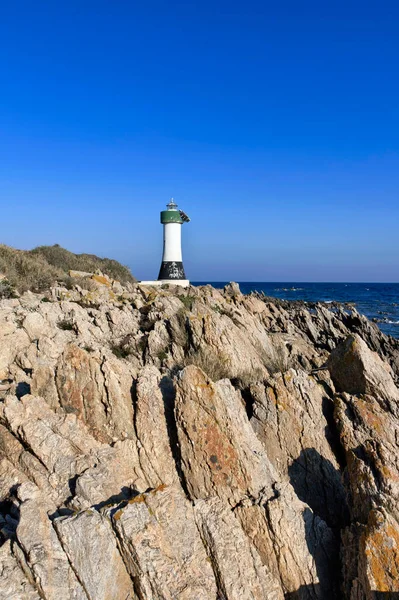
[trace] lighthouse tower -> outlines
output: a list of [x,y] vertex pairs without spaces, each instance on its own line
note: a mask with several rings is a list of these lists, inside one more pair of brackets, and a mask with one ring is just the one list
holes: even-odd
[[181,238],[181,226],[185,223],[190,221],[189,217],[181,210],[179,210],[177,205],[172,198],[167,205],[167,210],[161,211],[160,216],[163,227],[163,254],[162,261],[158,278],[160,282],[177,284],[185,286],[189,285],[189,281],[186,278],[182,261]]

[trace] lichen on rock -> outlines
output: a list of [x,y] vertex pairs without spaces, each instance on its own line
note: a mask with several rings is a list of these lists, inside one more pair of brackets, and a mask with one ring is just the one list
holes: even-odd
[[358,313],[319,304],[291,303],[256,294],[244,295],[234,283],[221,290],[210,287],[153,288],[131,283],[125,285],[84,268],[84,273],[72,273],[77,282],[68,289],[60,282],[45,293],[27,293],[0,301],[0,600],[334,600],[377,600],[398,595],[399,496],[398,423],[399,342],[387,337]]

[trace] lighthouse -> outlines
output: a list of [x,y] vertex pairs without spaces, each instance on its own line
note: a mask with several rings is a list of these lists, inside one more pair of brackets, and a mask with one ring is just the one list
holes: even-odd
[[172,197],[170,201],[167,205],[167,210],[161,211],[160,216],[161,223],[163,226],[163,256],[158,278],[159,282],[176,284],[184,286],[190,285],[186,278],[182,260],[181,237],[181,228],[183,224],[190,221],[189,217],[179,208]]

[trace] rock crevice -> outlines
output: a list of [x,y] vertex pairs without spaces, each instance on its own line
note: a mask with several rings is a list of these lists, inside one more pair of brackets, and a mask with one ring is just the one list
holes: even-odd
[[278,301],[255,294],[244,296],[234,284],[221,291],[208,286],[197,288],[153,288],[133,284],[127,289],[98,280],[94,290],[53,288],[44,303],[42,295],[29,293],[0,303],[0,548],[1,600],[334,600],[378,600],[399,595],[399,342],[384,335],[360,314],[340,307]]

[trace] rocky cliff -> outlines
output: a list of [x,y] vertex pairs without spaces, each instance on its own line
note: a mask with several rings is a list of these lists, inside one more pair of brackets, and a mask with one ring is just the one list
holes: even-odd
[[30,293],[0,302],[0,600],[278,600],[382,599],[399,598],[399,343],[387,337],[353,309],[277,301],[256,295],[244,296],[234,284],[221,291],[210,287],[182,289],[133,286],[129,289],[98,275],[89,291],[75,285],[73,289],[54,288],[47,295]]

